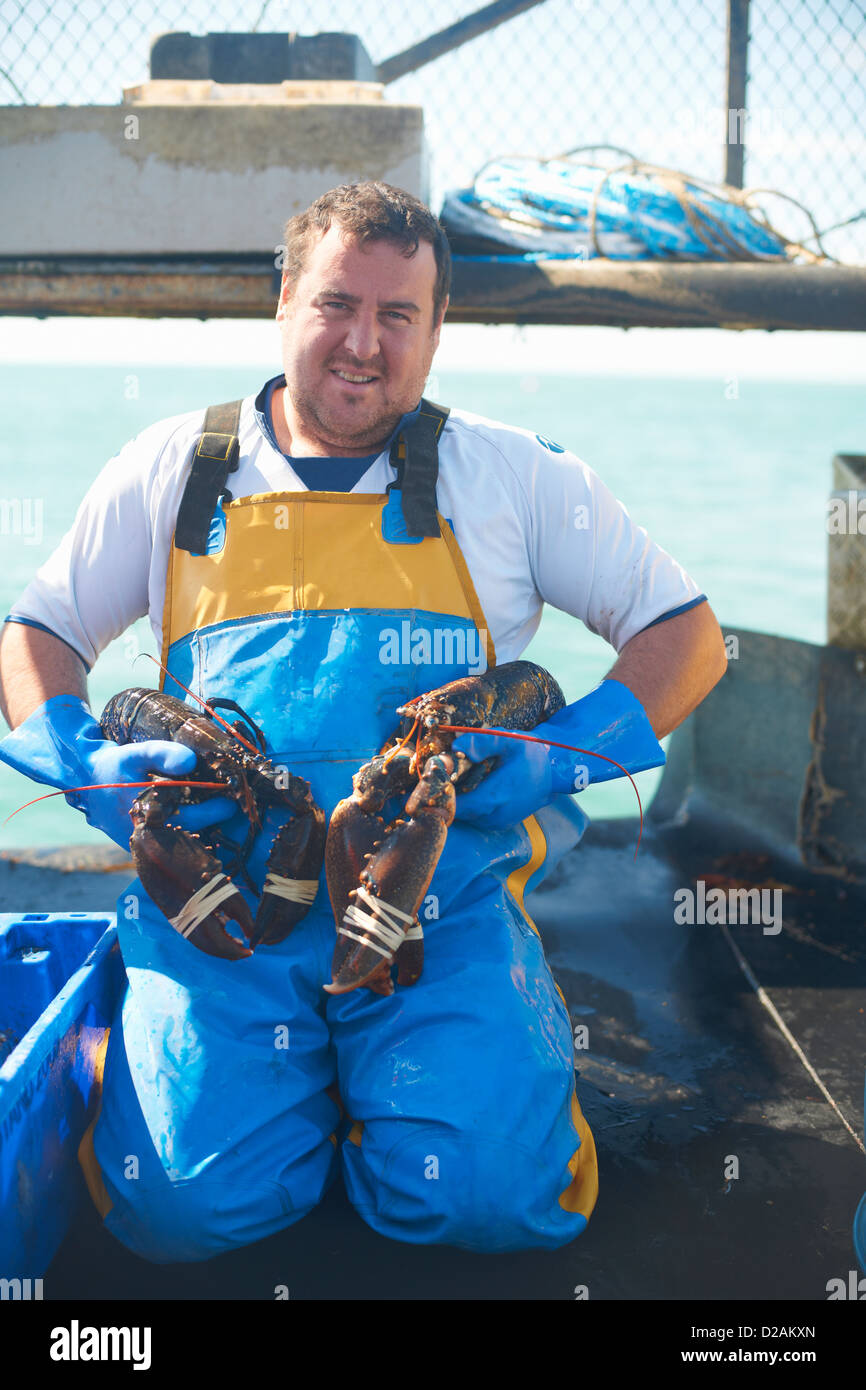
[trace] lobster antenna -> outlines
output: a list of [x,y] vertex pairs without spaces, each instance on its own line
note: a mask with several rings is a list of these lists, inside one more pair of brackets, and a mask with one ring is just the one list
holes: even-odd
[[132,782],[104,783],[58,790],[38,797],[22,805],[8,815],[3,822],[3,826],[21,811],[46,799],[60,795],[65,795],[84,791],[128,787],[192,786],[221,789],[226,784],[217,782],[205,782],[186,780],[159,780]]
[[457,726],[442,724],[438,728],[451,732],[475,734],[479,733],[541,743],[547,746],[562,748],[607,761],[619,768],[630,779],[638,802],[640,818],[639,833],[635,851],[635,861],[642,836],[643,824],[643,815],[641,799],[634,779],[629,771],[620,763],[606,755],[563,743],[520,732],[497,729],[472,728],[467,726]]
[[254,746],[224,719],[204,700],[196,695],[175,676],[156,658],[149,653],[138,653],[147,657],[160,667],[162,671],[190,696],[199,703],[204,710],[258,758],[260,755],[260,750]]

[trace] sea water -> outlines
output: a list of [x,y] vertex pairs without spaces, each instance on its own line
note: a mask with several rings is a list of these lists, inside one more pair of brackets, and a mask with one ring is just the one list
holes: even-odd
[[[595,469],[650,537],[676,557],[707,594],[724,632],[743,627],[819,643],[825,641],[827,506],[833,454],[864,450],[866,409],[863,386],[816,383],[598,375],[463,372],[438,372],[427,391],[433,398],[500,421],[534,430],[570,449]],[[254,392],[274,369],[118,366],[4,367],[0,373],[0,556],[0,617],[63,536],[89,483],[121,445],[155,420]],[[617,659],[614,651],[573,617],[547,607],[538,633],[525,653],[555,673],[569,702],[592,689]],[[143,619],[102,653],[89,678],[90,700],[97,715],[111,694],[127,686],[157,684],[157,669],[136,653],[156,651],[148,621]],[[108,842],[60,797],[23,811],[0,830],[0,848]],[[635,795],[625,779],[584,791],[579,801],[590,816],[635,814]],[[0,820],[44,789],[0,764]],[[661,775],[648,771],[636,779],[646,808]]]

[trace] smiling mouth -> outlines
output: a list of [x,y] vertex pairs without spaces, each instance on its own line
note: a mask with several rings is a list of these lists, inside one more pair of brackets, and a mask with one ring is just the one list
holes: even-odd
[[378,379],[376,376],[367,375],[363,375],[355,373],[350,373],[340,369],[332,369],[333,374],[342,380],[350,384],[368,384]]

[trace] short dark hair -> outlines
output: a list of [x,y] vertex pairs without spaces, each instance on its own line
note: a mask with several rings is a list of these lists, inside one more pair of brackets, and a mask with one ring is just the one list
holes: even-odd
[[422,202],[404,190],[378,181],[342,184],[320,196],[306,211],[291,218],[286,224],[284,274],[293,288],[306,267],[308,256],[319,235],[324,235],[334,221],[360,244],[381,240],[393,242],[403,248],[403,254],[410,258],[416,252],[420,241],[428,241],[433,247],[437,271],[433,297],[434,323],[440,317],[450,290],[451,278],[451,258],[448,240],[440,223]]

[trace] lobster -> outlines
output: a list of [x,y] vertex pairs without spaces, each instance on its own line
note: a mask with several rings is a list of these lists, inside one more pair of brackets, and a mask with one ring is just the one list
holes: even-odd
[[[514,661],[481,675],[461,678],[407,702],[395,712],[404,719],[399,733],[353,776],[353,794],[338,803],[331,817],[325,851],[327,885],[338,933],[327,992],[338,995],[363,986],[383,995],[393,994],[391,967],[396,962],[400,986],[415,984],[423,970],[423,932],[417,916],[443,850],[456,807],[456,791],[470,791],[480,784],[499,760],[491,757],[475,764],[451,747],[458,727],[530,730],[566,705],[560,686],[546,670],[528,661]],[[382,813],[391,797],[406,798],[404,815],[386,822]],[[414,751],[406,746],[417,729]]]
[[[232,700],[212,700],[198,713],[179,699],[153,689],[131,688],[111,697],[99,720],[104,736],[122,744],[157,739],[179,742],[195,751],[198,761],[188,783],[167,784],[154,776],[154,785],[140,792],[130,810],[133,828],[129,848],[144,889],[178,932],[206,953],[231,960],[248,957],[256,945],[280,943],[306,914],[317,892],[325,845],[325,818],[306,781],[271,763],[264,754],[264,735],[247,717],[231,726],[210,712],[216,705],[244,713]],[[291,818],[274,833],[256,918],[214,852],[219,844],[236,852],[227,870],[241,870],[251,891],[256,890],[244,866],[268,806],[286,810]],[[197,835],[170,823],[172,815],[181,807],[221,793],[236,799],[250,821],[244,845],[233,843],[216,827]],[[237,923],[250,943],[249,948],[226,930],[229,920]],[[261,752],[243,735],[251,731]],[[196,785],[195,778],[205,782],[207,789]]]

